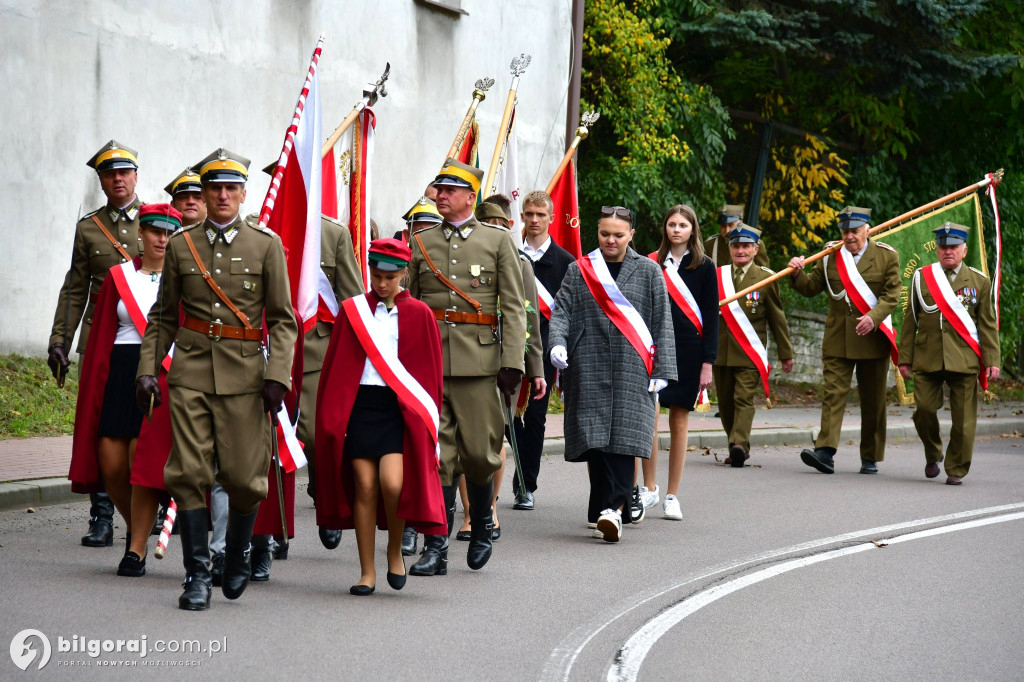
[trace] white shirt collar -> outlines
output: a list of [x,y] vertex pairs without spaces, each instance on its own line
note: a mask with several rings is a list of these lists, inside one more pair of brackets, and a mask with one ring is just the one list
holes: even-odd
[[543,243],[537,248],[532,247],[528,241],[524,243],[523,248],[524,253],[534,261],[536,261],[543,257],[550,246],[552,240],[550,234]]
[[677,267],[681,264],[682,261],[689,252],[688,248],[681,256],[679,261],[676,261],[672,254],[671,249],[667,254],[665,260],[666,264],[671,264]]

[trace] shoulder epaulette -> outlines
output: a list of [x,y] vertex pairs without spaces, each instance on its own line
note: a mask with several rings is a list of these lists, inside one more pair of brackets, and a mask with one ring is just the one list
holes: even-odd
[[330,216],[324,215],[322,213],[322,219],[323,219],[336,225],[347,229],[348,227],[346,224],[337,219]]
[[479,221],[478,220],[479,225],[487,227],[498,230],[509,232],[510,229],[500,225]]
[[825,248],[831,248],[835,246],[843,243],[842,240],[833,240],[835,241],[830,241],[825,244]]
[[761,269],[766,272],[772,275],[776,274],[775,271],[763,266],[757,266]]
[[79,220],[87,219],[99,214],[105,207],[101,206],[95,210],[82,216]]
[[894,252],[897,252],[895,248],[889,244],[884,242],[876,241],[875,240],[875,244],[879,246]]
[[428,227],[423,228],[419,230],[417,230],[417,233],[423,233],[431,231],[440,228],[442,224],[440,222],[439,224],[435,224]]
[[968,266],[970,270],[971,270],[978,274],[987,279],[989,279],[989,277],[986,273],[971,266]]

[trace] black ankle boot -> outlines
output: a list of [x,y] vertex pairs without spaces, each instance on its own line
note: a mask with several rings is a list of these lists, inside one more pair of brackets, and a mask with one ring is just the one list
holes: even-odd
[[449,540],[454,521],[455,509],[455,499],[458,482],[457,479],[452,486],[442,486],[443,495],[447,512],[447,535],[432,535],[424,534],[424,543],[420,558],[408,571],[410,575],[424,576],[447,575]]
[[257,582],[265,582],[270,580],[270,571],[273,558],[273,547],[274,543],[272,535],[254,535],[252,539],[251,565],[250,580]]
[[467,554],[467,565],[474,570],[478,570],[484,566],[490,558],[492,550],[492,538],[493,514],[491,503],[493,496],[493,481],[483,486],[476,485],[467,481],[467,496],[470,504],[471,530],[470,543]]
[[205,508],[177,512],[177,522],[180,529],[181,544],[186,577],[183,583],[184,591],[179,598],[179,608],[185,610],[205,610],[209,608],[212,585],[210,570],[210,557],[208,539],[207,512]]
[[81,538],[81,545],[91,547],[104,547],[113,545],[113,520],[114,506],[108,495],[104,492],[89,493],[91,503],[89,529],[86,535]]
[[222,592],[227,599],[237,599],[245,590],[250,578],[251,569],[250,556],[250,542],[257,514],[255,510],[248,514],[242,514],[229,506],[225,545],[225,560],[224,573],[222,581]]
[[417,543],[417,533],[415,529],[410,527],[406,527],[403,532],[402,544],[401,548],[403,556],[411,556],[416,553]]

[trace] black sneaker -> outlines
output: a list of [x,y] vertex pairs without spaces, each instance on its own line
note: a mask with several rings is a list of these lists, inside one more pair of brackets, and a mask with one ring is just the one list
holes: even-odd
[[645,507],[640,495],[639,486],[634,486],[629,503],[630,511],[630,523],[635,524],[639,524],[645,519]]

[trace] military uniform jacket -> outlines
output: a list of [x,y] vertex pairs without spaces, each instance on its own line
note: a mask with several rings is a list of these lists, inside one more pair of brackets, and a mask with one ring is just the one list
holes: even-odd
[[857,262],[857,268],[870,290],[878,298],[878,304],[868,313],[876,328],[864,337],[856,333],[857,320],[861,315],[855,306],[842,295],[845,290],[836,266],[837,253],[832,253],[827,259],[827,274],[825,269],[826,259],[818,260],[811,272],[802,271],[792,285],[803,296],[812,297],[827,289],[831,291],[822,347],[823,357],[838,357],[850,360],[883,358],[891,354],[891,343],[877,327],[895,308],[898,302],[901,286],[898,253],[888,245],[869,239],[864,253]]
[[81,353],[85,351],[96,302],[103,282],[110,268],[127,261],[101,231],[92,218],[95,215],[132,258],[141,253],[138,234],[139,223],[138,216],[142,202],[137,196],[123,215],[118,208],[106,206],[83,217],[76,225],[73,256],[73,262],[65,277],[60,293],[49,340],[48,347],[62,342],[70,353],[69,346],[80,321],[83,325],[76,352]]
[[[289,387],[294,348],[298,332],[292,308],[284,250],[280,238],[271,231],[252,227],[237,219],[222,235],[209,221],[177,232],[168,240],[160,291],[148,317],[148,324],[142,346],[138,375],[152,374],[173,340],[176,348],[167,383],[211,394],[230,395],[259,392],[266,378]],[[217,296],[205,280],[184,239],[185,232],[190,235],[201,259],[225,294],[249,319],[253,327],[265,325],[269,340],[269,359],[264,360],[263,342],[228,338],[212,339],[206,334],[179,326],[179,305],[186,316],[236,327],[244,326]],[[208,234],[216,235],[214,243],[210,243]]]
[[[436,266],[460,289],[480,303],[484,314],[497,314],[499,295],[501,300],[501,343],[488,325],[439,322],[442,340],[443,372],[446,377],[496,376],[500,367],[524,371],[526,332],[525,294],[519,255],[510,230],[484,225],[472,217],[458,229],[447,222],[416,232]],[[412,252],[409,289],[412,296],[421,300],[434,310],[452,310],[465,313],[477,312],[470,304],[452,291],[434,275],[419,248],[414,236],[410,239]]]
[[[732,262],[729,246],[729,241],[727,236],[723,236],[721,234],[708,238],[704,242],[704,247],[707,257],[713,261],[716,268],[731,264]],[[759,245],[758,251],[754,258],[753,262],[754,266],[769,267],[770,263],[765,243],[762,239]]]
[[[347,299],[365,292],[361,275],[356,260],[350,230],[341,223],[326,216],[322,216],[321,225],[321,268],[327,277],[339,304]],[[334,325],[325,321],[319,321],[304,337],[303,373],[307,373],[321,370]]]
[[[910,303],[900,334],[899,364],[911,365],[915,372],[931,372],[946,371],[973,374],[980,372],[979,358],[938,309],[919,268],[914,274],[910,295]],[[964,264],[951,284],[977,328],[985,367],[1000,365],[1000,348],[991,299],[991,281],[981,272]]]
[[543,359],[544,351],[541,338],[540,321],[543,316],[539,313],[537,288],[531,259],[527,255],[520,253],[521,271],[524,285],[525,301],[529,301],[534,312],[526,314],[529,321],[529,335],[526,341],[525,366],[525,376],[531,378],[545,376]]
[[[762,342],[767,347],[767,333],[770,326],[777,348],[777,353],[780,360],[793,359],[794,353],[788,331],[788,326],[783,309],[777,282],[774,282],[743,298],[739,299],[737,303],[750,322]],[[756,368],[754,364],[740,346],[728,326],[721,318],[718,325],[719,331],[718,352],[715,364],[721,366]],[[774,274],[772,270],[752,264],[736,289],[741,290],[760,282]],[[759,294],[756,299],[750,297]]]

